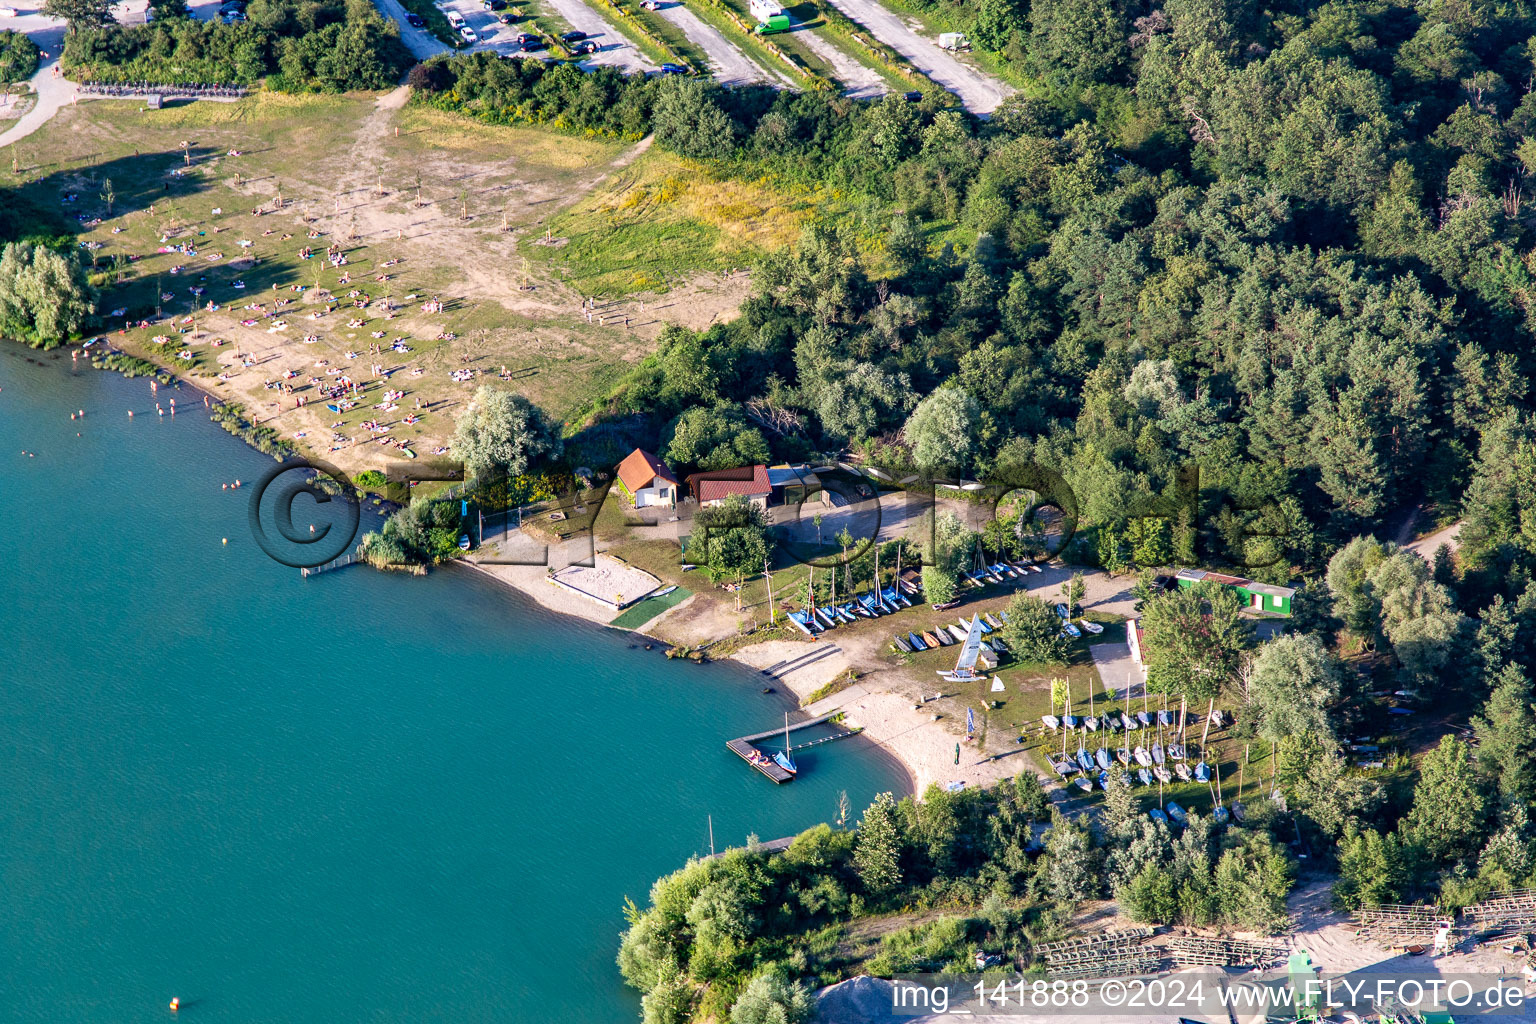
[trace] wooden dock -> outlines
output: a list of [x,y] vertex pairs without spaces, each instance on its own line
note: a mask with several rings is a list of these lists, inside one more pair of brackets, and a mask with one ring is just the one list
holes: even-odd
[[[786,729],[778,728],[729,740],[725,746],[778,785],[792,780],[795,776],[771,760],[771,752],[760,750],[755,744],[765,740],[784,736]],[[791,752],[856,735],[859,730],[846,730],[836,734],[793,745],[789,748]],[[789,725],[787,731],[792,732],[826,723],[838,713],[835,712]],[[764,753],[764,759],[752,761],[753,753]]]
[[362,561],[361,546],[348,553],[343,555],[330,562],[316,567],[301,568],[301,575],[305,578],[345,567]]

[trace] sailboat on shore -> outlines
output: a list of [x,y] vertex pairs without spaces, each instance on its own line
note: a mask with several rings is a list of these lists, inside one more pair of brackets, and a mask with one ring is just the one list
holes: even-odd
[[948,672],[940,671],[937,674],[948,682],[968,682],[985,681],[986,676],[976,674],[975,667],[981,648],[980,615],[975,613],[971,620],[954,669]]

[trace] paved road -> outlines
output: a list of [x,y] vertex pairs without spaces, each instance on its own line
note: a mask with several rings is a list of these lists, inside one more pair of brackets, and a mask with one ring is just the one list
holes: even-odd
[[[30,83],[38,100],[33,108],[17,121],[0,121],[0,146],[8,145],[30,135],[49,121],[61,107],[74,101],[76,97],[75,84],[54,73],[62,49],[65,29],[63,21],[42,15],[39,11],[40,4],[12,4],[19,10],[16,17],[0,19],[0,29],[9,29],[27,34],[46,56]],[[149,0],[131,0],[111,7],[115,18],[125,24],[143,23]],[[216,17],[221,0],[190,0],[189,9],[194,18],[207,21]]]
[[584,32],[601,47],[598,53],[583,61],[583,65],[611,65],[628,72],[657,70],[657,66],[631,44],[605,17],[581,0],[549,0],[550,5],[559,16],[574,28]]
[[29,82],[36,95],[36,104],[21,119],[0,121],[0,146],[7,145],[31,134],[52,118],[59,108],[74,100],[75,85],[54,74],[64,39],[64,22],[41,15],[37,10],[38,4],[20,4],[7,0],[19,10],[16,17],[0,18],[0,29],[9,29],[27,34],[47,56],[41,60],[39,69]]
[[784,75],[768,71],[751,59],[717,30],[702,20],[680,2],[667,2],[660,6],[659,13],[679,28],[688,39],[703,50],[716,78],[721,84],[730,86],[760,83],[793,85]]
[[[600,44],[601,50],[581,61],[582,66],[609,65],[627,72],[655,71],[657,67],[626,40],[604,17],[580,0],[550,0],[550,5],[559,16],[574,28],[585,32]],[[480,38],[471,50],[487,49],[504,54],[523,54],[515,39],[529,28],[522,24],[504,25],[499,22],[500,12],[486,11],[477,0],[448,0],[438,5],[444,12],[457,11]],[[375,0],[390,16],[401,22],[402,35],[412,33],[424,38],[423,49],[428,45],[435,47],[428,53],[421,53],[408,41],[413,53],[419,58],[450,49],[424,30],[412,29],[404,23],[404,13],[395,0]],[[541,51],[526,56],[548,58],[548,54]]]
[[835,75],[845,88],[845,95],[857,99],[873,99],[890,91],[885,82],[878,73],[802,23],[793,26],[794,37],[831,66]]
[[374,0],[383,15],[397,22],[402,41],[411,54],[418,60],[425,60],[438,54],[448,52],[450,48],[425,28],[414,28],[406,22],[407,11],[395,0]]
[[862,24],[879,40],[898,52],[942,87],[959,96],[965,108],[976,114],[991,113],[1013,90],[1010,86],[967,65],[936,45],[936,40],[925,37],[875,0],[831,0],[832,4],[849,17]]

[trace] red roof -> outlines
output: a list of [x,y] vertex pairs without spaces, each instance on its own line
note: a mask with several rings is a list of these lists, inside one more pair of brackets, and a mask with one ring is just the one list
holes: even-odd
[[763,464],[750,467],[692,474],[688,479],[689,485],[697,499],[702,503],[716,501],[733,494],[738,494],[750,497],[761,497],[769,495],[772,489],[768,477],[767,469]]
[[666,465],[654,455],[638,448],[628,455],[618,466],[618,475],[625,488],[632,494],[649,486],[657,477],[676,486],[677,481]]

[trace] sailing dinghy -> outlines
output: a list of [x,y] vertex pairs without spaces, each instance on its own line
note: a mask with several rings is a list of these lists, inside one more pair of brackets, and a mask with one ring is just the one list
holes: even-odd
[[986,677],[976,674],[975,667],[981,649],[980,615],[974,615],[971,619],[954,669],[948,672],[939,671],[937,675],[949,682],[985,681]]

